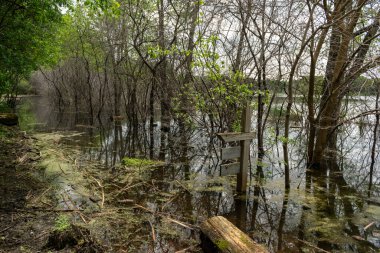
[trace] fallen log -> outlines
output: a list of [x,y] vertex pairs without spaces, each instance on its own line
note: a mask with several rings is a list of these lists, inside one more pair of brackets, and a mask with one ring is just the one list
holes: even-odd
[[215,216],[205,221],[201,226],[201,231],[202,249],[206,252],[236,253],[268,253],[269,251],[263,246],[255,242],[247,235],[240,230],[234,225],[225,218],[221,216]]
[[7,125],[7,126],[11,126],[18,125],[18,116],[16,114],[12,113],[0,113],[0,124]]

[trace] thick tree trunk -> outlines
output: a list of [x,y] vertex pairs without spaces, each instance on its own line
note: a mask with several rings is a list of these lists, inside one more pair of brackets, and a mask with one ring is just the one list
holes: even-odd
[[329,56],[326,68],[326,73],[323,86],[323,93],[320,104],[320,111],[315,123],[318,124],[318,129],[316,129],[316,140],[314,148],[312,163],[315,167],[320,167],[324,153],[327,148],[328,138],[331,137],[331,131],[338,119],[339,113],[337,106],[341,103],[338,98],[339,92],[337,89],[341,87],[341,83],[342,78],[336,73],[342,71],[338,67],[337,61],[340,59],[343,60],[347,58],[347,51],[339,53],[340,49],[342,36],[339,27],[342,26],[342,21],[337,22],[333,27],[330,39],[330,43]]
[[330,46],[323,87],[323,93],[320,104],[317,118],[315,122],[317,125],[314,150],[312,158],[312,164],[314,168],[320,168],[325,157],[329,153],[334,155],[336,147],[337,137],[336,127],[340,118],[340,112],[342,99],[347,93],[352,83],[360,74],[365,72],[367,68],[363,68],[364,61],[369,50],[369,46],[378,35],[376,35],[379,28],[379,22],[380,12],[378,12],[374,21],[366,33],[363,40],[356,49],[352,50],[351,46],[353,41],[357,36],[354,31],[362,11],[363,6],[368,0],[358,1],[357,6],[353,6],[353,1],[351,0],[347,5],[347,1],[338,1],[334,3],[334,11],[332,14],[332,30],[330,40]]

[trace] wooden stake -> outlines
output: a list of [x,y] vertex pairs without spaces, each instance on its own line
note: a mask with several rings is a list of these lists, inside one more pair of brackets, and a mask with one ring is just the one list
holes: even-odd
[[[240,173],[238,173],[237,178],[237,192],[241,192],[242,193],[246,192],[247,182],[248,170],[248,166],[250,151],[250,140],[244,140],[240,141],[241,150],[240,161]],[[250,133],[251,123],[252,108],[250,107],[250,103],[248,102],[242,112],[242,118],[241,125],[243,134],[244,133]]]

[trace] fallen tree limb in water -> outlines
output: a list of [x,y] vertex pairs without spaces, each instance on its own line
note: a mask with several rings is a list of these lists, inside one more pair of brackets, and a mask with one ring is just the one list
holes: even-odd
[[[205,252],[211,252],[234,253],[268,253],[269,251],[263,246],[255,242],[247,235],[240,230],[238,228],[225,218],[221,216],[215,216],[205,221],[201,226],[202,234],[202,247]],[[209,242],[211,241],[213,245]]]

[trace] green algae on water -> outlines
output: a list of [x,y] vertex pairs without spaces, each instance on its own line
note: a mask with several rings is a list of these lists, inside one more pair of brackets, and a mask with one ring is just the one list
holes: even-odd
[[124,157],[122,160],[122,164],[126,166],[133,167],[139,167],[154,166],[159,165],[163,162],[159,161],[149,160],[150,159],[136,158]]

